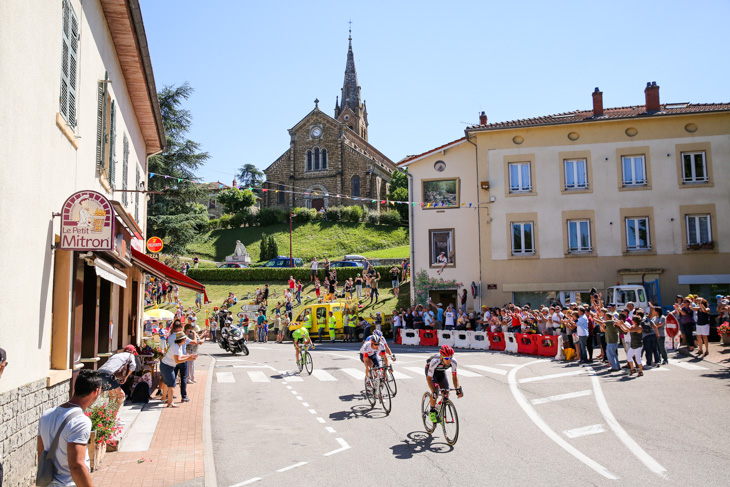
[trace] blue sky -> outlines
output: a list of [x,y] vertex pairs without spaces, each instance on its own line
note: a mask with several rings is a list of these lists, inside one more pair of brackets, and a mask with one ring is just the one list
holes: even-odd
[[730,102],[727,24],[730,6],[728,0],[668,1],[479,1],[455,2],[371,0],[362,2],[292,1],[258,2],[246,1],[140,0],[157,86],[189,82],[196,90],[186,106],[195,120],[189,137],[211,154],[211,159],[198,173],[203,180],[230,182],[238,167],[248,162],[264,169],[289,148],[288,130],[314,107],[313,99],[320,99],[320,108],[331,115],[342,85],[347,51],[348,21],[352,20],[353,47],[359,82],[369,110],[369,142],[394,161],[461,137],[467,124],[477,123],[479,111],[485,111],[491,123],[592,107],[591,94],[595,86],[603,90],[605,107],[643,104],[646,81],[657,81],[662,102]]

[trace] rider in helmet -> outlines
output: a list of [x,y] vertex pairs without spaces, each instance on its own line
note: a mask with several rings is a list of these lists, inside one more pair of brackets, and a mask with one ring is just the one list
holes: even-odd
[[378,348],[378,356],[383,359],[384,365],[386,368],[389,364],[388,357],[389,354],[393,361],[396,360],[395,356],[389,347],[381,331],[376,329],[368,339],[369,341],[373,337],[377,337],[380,344]]
[[360,350],[360,358],[366,367],[366,375],[369,375],[371,367],[376,366],[376,367],[380,366],[378,355],[381,350],[384,354],[386,349],[390,353],[392,358],[396,360],[386,343],[384,338],[379,330],[375,330],[364,342]]
[[453,348],[447,345],[443,345],[440,350],[439,354],[436,354],[427,359],[427,364],[425,370],[428,386],[431,391],[430,408],[430,418],[433,423],[438,422],[436,407],[436,400],[440,389],[449,389],[449,382],[445,371],[451,367],[454,385],[458,397],[463,397],[463,392],[459,384],[457,373],[457,362],[453,356],[454,352]]

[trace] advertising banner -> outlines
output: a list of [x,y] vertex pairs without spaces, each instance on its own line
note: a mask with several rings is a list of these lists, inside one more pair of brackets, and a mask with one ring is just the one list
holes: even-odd
[[61,213],[61,232],[59,248],[63,250],[93,251],[114,250],[115,217],[113,208],[109,200],[99,193],[92,191],[79,191],[70,196],[63,205]]

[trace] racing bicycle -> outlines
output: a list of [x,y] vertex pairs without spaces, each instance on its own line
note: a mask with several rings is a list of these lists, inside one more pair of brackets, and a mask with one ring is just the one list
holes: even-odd
[[389,365],[383,367],[383,376],[387,386],[390,390],[392,397],[395,397],[397,394],[397,386],[395,378],[392,371],[392,367],[389,363]]
[[452,446],[457,442],[459,431],[459,424],[457,411],[453,403],[449,398],[449,391],[458,391],[452,387],[451,389],[439,389],[436,406],[437,414],[437,422],[433,423],[430,418],[430,400],[433,395],[429,392],[424,393],[422,400],[421,409],[422,419],[425,429],[431,435],[436,428],[437,424],[441,423],[446,442]]
[[388,416],[392,407],[391,398],[392,394],[385,377],[384,366],[380,366],[378,367],[371,367],[370,374],[365,377],[364,383],[366,396],[371,406],[373,408],[378,400]]
[[311,355],[308,351],[310,346],[303,343],[298,344],[300,351],[300,358],[297,364],[300,374],[305,367],[309,375],[311,375],[313,368],[313,363]]

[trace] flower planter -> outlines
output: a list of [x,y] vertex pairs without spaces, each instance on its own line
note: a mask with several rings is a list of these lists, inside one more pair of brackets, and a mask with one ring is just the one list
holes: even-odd
[[730,345],[730,334],[720,334],[722,346],[723,345]]
[[701,245],[701,248],[704,249],[713,249],[714,247],[714,243],[710,242],[711,243],[705,243]]
[[104,458],[106,451],[106,444],[104,443],[98,444],[96,441],[96,432],[92,430],[87,447],[90,463],[90,467],[92,472],[98,469],[102,462]]

